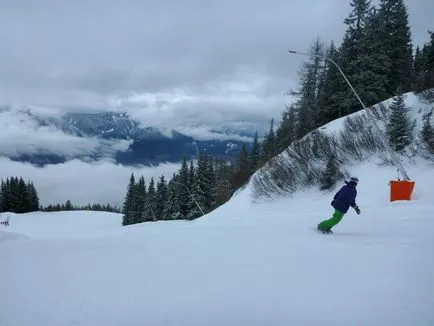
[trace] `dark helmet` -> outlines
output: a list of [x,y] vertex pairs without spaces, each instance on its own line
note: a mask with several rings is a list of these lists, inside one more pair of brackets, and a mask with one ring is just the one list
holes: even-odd
[[352,184],[356,186],[357,186],[357,185],[359,181],[360,180],[356,177],[351,177],[348,179],[348,183]]

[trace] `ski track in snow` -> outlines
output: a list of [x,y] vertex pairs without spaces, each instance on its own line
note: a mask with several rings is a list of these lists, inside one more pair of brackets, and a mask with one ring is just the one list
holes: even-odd
[[379,325],[434,325],[434,263],[432,252],[434,245],[434,195],[432,191],[434,169],[422,161],[407,168],[416,185],[413,201],[389,203],[388,181],[394,178],[394,169],[375,166],[374,162],[366,162],[352,170],[360,179],[357,201],[363,213],[358,216],[351,208],[331,235],[322,235],[315,231],[316,223],[332,214],[330,200],[340,184],[331,192],[312,190],[296,193],[294,197],[257,204],[251,202],[249,186],[209,215],[192,222],[181,221],[148,223],[121,228],[121,215],[101,212],[77,212],[10,214],[10,226],[0,228],[0,326],[33,325],[190,325]]

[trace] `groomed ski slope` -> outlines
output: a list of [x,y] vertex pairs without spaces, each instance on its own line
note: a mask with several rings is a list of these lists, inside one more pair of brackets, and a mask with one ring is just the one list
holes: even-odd
[[91,212],[35,213],[11,216],[11,224],[0,235],[0,326],[32,325],[36,326],[63,325],[174,325],[178,326],[209,325],[333,325],[394,326],[403,325],[434,326],[434,193],[433,189],[434,169],[423,160],[414,165],[407,166],[408,172],[416,184],[413,201],[389,203],[388,181],[395,178],[395,169],[375,166],[375,162],[366,162],[351,171],[360,178],[358,202],[363,213],[357,216],[352,209],[336,228],[334,235],[322,235],[313,230],[316,224],[331,213],[330,201],[334,191],[327,193],[311,190],[278,201],[256,204],[251,202],[249,186],[224,205],[204,218],[191,222],[182,221],[149,223],[120,228],[121,215]]

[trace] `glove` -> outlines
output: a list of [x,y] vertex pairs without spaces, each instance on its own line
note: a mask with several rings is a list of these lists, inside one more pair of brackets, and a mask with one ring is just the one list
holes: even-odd
[[358,216],[359,214],[360,216],[360,212],[361,212],[359,207],[357,206],[354,207],[354,208]]

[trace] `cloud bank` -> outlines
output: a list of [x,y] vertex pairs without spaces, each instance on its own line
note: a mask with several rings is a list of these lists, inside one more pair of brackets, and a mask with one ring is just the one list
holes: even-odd
[[[0,155],[12,157],[17,157],[23,154],[55,154],[69,159],[75,157],[86,157],[96,153],[109,156],[120,150],[124,151],[128,149],[130,141],[122,140],[106,140],[95,137],[79,137],[67,134],[57,128],[51,124],[45,125],[27,111],[19,111],[12,109],[0,111]],[[39,110],[38,113],[49,113],[50,111]]]

